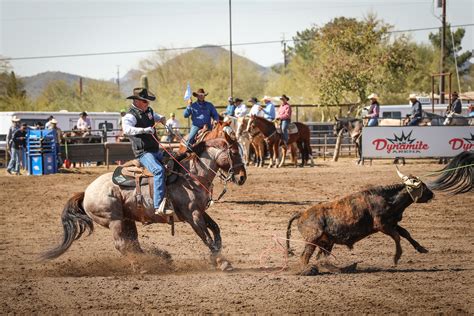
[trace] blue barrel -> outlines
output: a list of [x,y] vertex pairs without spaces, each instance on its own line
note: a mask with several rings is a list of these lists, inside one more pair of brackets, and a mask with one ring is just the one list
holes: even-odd
[[58,145],[56,142],[56,130],[35,130],[29,129],[27,135],[26,157],[28,173],[31,175],[40,175],[58,173]]

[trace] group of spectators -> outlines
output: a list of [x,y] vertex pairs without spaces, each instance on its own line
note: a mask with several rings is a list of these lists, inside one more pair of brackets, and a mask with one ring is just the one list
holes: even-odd
[[280,122],[283,135],[283,140],[286,146],[287,145],[288,139],[288,128],[291,121],[292,110],[289,102],[290,98],[283,94],[280,98],[281,104],[277,112],[271,97],[265,96],[261,99],[261,104],[255,96],[247,100],[249,107],[244,103],[242,99],[229,97],[228,100],[226,111],[222,114],[238,118],[254,115],[265,118],[270,121],[279,120]]
[[[54,130],[56,137],[56,143],[60,145],[62,138],[62,131],[58,126],[58,122],[52,115],[48,117],[47,121],[44,125],[41,121],[36,122],[33,126],[28,126],[27,123],[21,123],[21,119],[15,116],[12,117],[12,124],[7,135],[7,149],[11,155],[6,170],[8,174],[15,175],[20,175],[21,156],[22,152],[26,147],[26,138],[28,129],[41,130],[43,129]],[[76,129],[83,132],[90,131],[91,127],[91,121],[86,112],[82,112],[77,122]],[[62,160],[58,152],[58,164],[62,166]],[[58,151],[59,151],[59,146],[57,146]]]
[[[411,113],[407,115],[406,122],[406,126],[418,126],[422,120],[423,114],[422,106],[421,102],[417,99],[417,95],[412,93],[408,97],[411,107]],[[378,126],[378,120],[380,116],[380,105],[378,99],[378,95],[374,93],[367,96],[371,103],[369,108],[368,113],[365,117],[368,121],[367,126],[370,127],[374,126]],[[462,103],[457,92],[452,92],[452,102],[448,107],[446,111],[446,116],[450,113],[461,115],[462,111]],[[471,104],[469,115],[471,115],[473,108]]]

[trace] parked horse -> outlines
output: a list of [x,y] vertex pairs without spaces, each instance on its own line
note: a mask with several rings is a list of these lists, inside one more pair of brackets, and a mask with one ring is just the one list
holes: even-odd
[[339,118],[335,117],[336,123],[334,126],[334,131],[337,136],[342,129],[349,134],[353,143],[355,144],[356,148],[356,152],[359,158],[357,162],[359,165],[364,163],[362,156],[362,136],[363,120],[361,119],[349,117],[343,118]]
[[[47,251],[42,257],[46,259],[54,259],[61,255],[88,229],[90,234],[94,228],[93,222],[112,230],[115,247],[123,255],[143,253],[139,243],[136,221],[151,223],[168,223],[168,218],[154,214],[153,201],[153,195],[149,191],[148,184],[142,186],[141,193],[145,201],[144,205],[138,204],[136,198],[134,189],[122,187],[112,183],[112,173],[107,173],[99,177],[88,186],[85,191],[77,194],[70,198],[63,209],[62,222],[64,231],[62,243],[54,249]],[[179,175],[176,181],[167,186],[167,195],[172,204],[175,211],[174,221],[188,222],[196,233],[210,250],[212,255],[223,268],[230,267],[230,263],[220,256],[221,244],[220,228],[206,212],[211,197],[209,192],[218,169],[227,172],[230,179],[238,185],[243,185],[246,180],[246,172],[237,143],[228,136],[224,139],[220,138],[202,142],[193,147],[194,154],[180,162],[195,176],[198,176],[201,184],[185,175]],[[207,187],[205,191],[200,185]],[[209,231],[213,233],[213,239]]]
[[338,200],[313,206],[306,210],[295,214],[289,221],[287,228],[287,249],[290,254],[291,225],[294,220],[298,220],[298,229],[307,243],[301,256],[303,266],[307,265],[316,248],[319,247],[317,259],[323,254],[327,257],[331,252],[334,244],[347,245],[351,250],[355,243],[374,233],[381,232],[389,236],[395,241],[396,249],[394,260],[396,266],[403,252],[400,243],[400,237],[407,239],[417,252],[424,253],[429,252],[415,240],[406,229],[399,225],[405,209],[413,203],[428,203],[434,196],[432,190],[441,190],[456,194],[472,191],[474,178],[474,152],[465,152],[458,155],[443,171],[442,175],[431,183],[425,184],[418,178],[410,175],[406,176],[397,170],[403,183],[384,186],[375,186],[359,192],[351,194]]
[[[248,124],[247,131],[251,132],[257,129],[264,135],[264,139],[268,146],[270,153],[270,163],[269,167],[272,167],[274,161],[276,167],[281,167],[285,161],[288,148],[284,145],[281,134],[277,130],[274,124],[264,118],[253,115],[251,115]],[[312,157],[312,151],[310,143],[310,130],[308,126],[299,122],[295,122],[298,132],[289,134],[288,146],[291,146],[291,144],[296,143],[301,154],[301,167],[308,163],[308,160],[311,159],[311,165],[315,164]],[[282,159],[278,165],[279,155],[279,147],[282,146]],[[297,164],[296,155],[294,155],[291,160],[296,167]]]

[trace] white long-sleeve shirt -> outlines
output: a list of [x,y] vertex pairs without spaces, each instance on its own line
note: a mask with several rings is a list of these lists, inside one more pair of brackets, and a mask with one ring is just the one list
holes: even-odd
[[84,119],[81,117],[80,117],[77,122],[77,127],[80,131],[81,130],[85,131],[91,128],[91,121],[89,117],[87,117]]
[[[144,128],[138,127],[136,127],[137,121],[134,115],[127,113],[126,115],[122,117],[122,125],[123,131],[125,135],[134,135],[143,134]],[[154,121],[157,122],[161,120],[163,116],[154,112]]]
[[238,117],[244,117],[247,113],[247,109],[246,105],[242,103],[243,104],[241,104],[235,108],[235,116]]

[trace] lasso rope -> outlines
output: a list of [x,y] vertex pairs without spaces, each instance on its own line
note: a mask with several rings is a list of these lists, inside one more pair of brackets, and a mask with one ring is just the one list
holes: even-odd
[[277,271],[274,273],[280,273],[288,268],[288,249],[279,241],[289,241],[302,243],[312,245],[320,249],[325,252],[329,255],[333,257],[337,261],[339,260],[331,252],[324,248],[318,245],[304,240],[290,239],[273,235],[272,237],[273,245],[269,246],[262,251],[260,255],[260,265],[264,268],[269,268],[264,262],[265,258],[268,262],[270,253],[282,253],[283,259],[283,266]]

